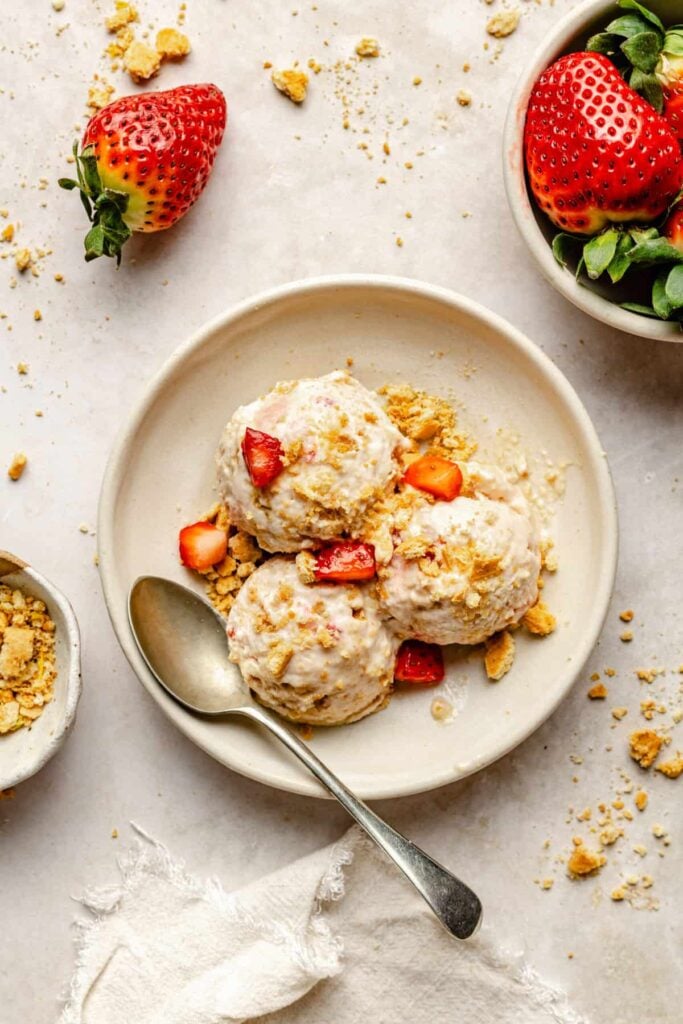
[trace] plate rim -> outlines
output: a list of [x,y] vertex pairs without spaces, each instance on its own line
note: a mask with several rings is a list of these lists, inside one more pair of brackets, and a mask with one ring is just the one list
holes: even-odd
[[445,287],[403,276],[353,273],[314,276],[275,286],[237,302],[204,323],[171,353],[147,381],[113,442],[103,475],[98,506],[99,575],[109,618],[118,642],[136,677],[167,718],[194,744],[230,770],[278,790],[321,798],[329,798],[316,781],[302,773],[301,779],[285,779],[251,764],[236,763],[229,757],[219,757],[183,728],[184,715],[174,719],[160,699],[161,689],[145,665],[130,632],[125,603],[119,609],[114,584],[114,504],[123,478],[127,451],[147,413],[170,376],[191,355],[202,348],[218,330],[224,329],[247,315],[288,298],[330,290],[342,291],[362,287],[376,291],[391,290],[444,304],[475,317],[500,334],[539,369],[561,397],[585,443],[592,464],[605,531],[597,585],[593,593],[593,619],[552,701],[522,727],[511,734],[509,741],[494,755],[472,759],[468,764],[437,773],[432,780],[406,784],[383,784],[357,792],[367,799],[390,799],[427,792],[460,780],[496,762],[531,736],[553,713],[570,692],[598,640],[606,618],[616,575],[618,555],[618,525],[616,496],[607,458],[591,419],[576,390],[550,357],[508,320],[474,300]]

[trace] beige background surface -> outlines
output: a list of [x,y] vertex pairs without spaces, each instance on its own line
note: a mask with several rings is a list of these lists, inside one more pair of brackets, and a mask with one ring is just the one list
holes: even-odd
[[[29,454],[29,468],[19,485],[0,478],[0,546],[13,550],[61,585],[73,601],[83,630],[85,691],[75,732],[57,759],[0,806],[0,909],[4,953],[0,962],[1,1024],[51,1021],[71,967],[72,898],[87,884],[111,879],[129,819],[137,821],[201,873],[214,873],[229,887],[247,881],[339,835],[347,822],[332,805],[273,792],[229,773],[189,744],[163,718],[131,674],[111,634],[94,565],[94,527],[100,479],[109,445],[150,373],[201,322],[256,290],[309,274],[374,271],[420,277],[459,290],[507,316],[550,354],[577,388],[593,417],[611,460],[621,511],[621,564],[612,614],[583,681],[548,724],[514,754],[479,776],[433,794],[380,805],[381,812],[477,884],[492,929],[597,1022],[675,1024],[683,995],[676,953],[682,943],[674,887],[680,876],[680,784],[649,776],[650,805],[609,853],[609,864],[597,879],[571,884],[553,857],[569,850],[572,834],[590,834],[566,812],[614,799],[621,768],[637,779],[626,752],[626,736],[639,717],[639,700],[665,692],[678,701],[683,645],[680,609],[683,346],[660,346],[612,334],[572,309],[539,278],[510,223],[502,188],[500,142],[506,99],[521,63],[569,3],[525,4],[521,25],[494,62],[483,29],[492,9],[479,2],[348,3],[319,0],[316,10],[268,1],[247,5],[230,0],[189,0],[187,28],[195,50],[184,66],[163,69],[158,86],[214,79],[227,94],[232,120],[209,190],[195,211],[172,234],[133,241],[118,274],[111,264],[85,265],[81,259],[82,218],[78,202],[56,188],[93,73],[101,69],[106,5],[70,0],[58,15],[47,0],[4,6],[0,16],[0,207],[8,207],[20,245],[51,248],[39,277],[24,277],[11,289],[12,259],[0,267],[0,456],[3,466],[18,448]],[[306,106],[296,109],[274,91],[261,62],[316,59],[327,68],[346,59],[362,34],[374,34],[382,41],[383,59],[314,75]],[[608,898],[620,877],[651,873],[660,910],[642,912]],[[587,702],[588,673],[610,664],[618,670],[605,706]],[[144,0],[142,24],[173,24],[176,4]],[[618,610],[635,607],[633,644],[620,644]],[[634,669],[658,664],[671,670],[650,688],[636,681]],[[671,845],[664,849],[649,833],[655,821],[671,831]],[[627,720],[612,728],[610,707],[628,706]],[[474,97],[469,109],[454,100],[463,87]],[[538,877],[556,877],[549,893],[533,883]],[[120,92],[128,90],[122,75],[109,76]],[[19,360],[31,364],[28,377],[15,372]],[[649,851],[642,861],[631,848],[640,842]],[[342,128],[346,94],[350,128]]]

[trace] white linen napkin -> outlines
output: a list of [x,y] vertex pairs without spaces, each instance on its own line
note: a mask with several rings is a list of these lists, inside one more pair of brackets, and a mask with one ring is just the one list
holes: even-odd
[[338,842],[235,893],[226,893],[217,881],[192,878],[161,846],[138,829],[141,839],[120,861],[121,880],[115,885],[87,893],[82,900],[92,916],[79,926],[77,966],[60,1024],[233,1024],[258,1018],[265,1024],[385,1024],[406,1020],[420,1024],[588,1024],[566,1004],[566,999],[546,986],[532,970],[496,953],[485,934],[461,944],[444,933],[422,900],[355,828]]

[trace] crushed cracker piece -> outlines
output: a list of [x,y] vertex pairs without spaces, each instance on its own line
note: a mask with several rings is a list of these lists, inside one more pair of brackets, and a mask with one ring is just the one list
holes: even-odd
[[526,612],[522,619],[522,624],[526,627],[528,631],[535,635],[544,636],[548,635],[556,629],[556,620],[542,600],[538,600],[535,605]]
[[180,32],[174,28],[163,28],[157,34],[155,44],[156,51],[159,53],[163,60],[180,60],[189,54],[191,50],[190,40],[185,34]]
[[471,105],[472,97],[469,91],[460,89],[456,96],[456,100],[459,105],[463,107],[467,107]]
[[499,39],[504,38],[512,34],[518,27],[521,16],[521,10],[518,8],[512,8],[498,13],[490,18],[486,25],[486,31],[491,36]]
[[157,51],[142,41],[134,40],[125,52],[123,59],[124,68],[136,83],[144,82],[156,75],[161,65],[161,56]]
[[120,29],[133,22],[138,21],[138,13],[135,7],[124,0],[116,0],[115,5],[115,12],[107,18],[105,23],[107,28],[110,33],[115,33]]
[[26,467],[28,459],[24,452],[19,452],[14,455],[7,472],[10,479],[16,482],[20,479]]
[[593,851],[586,847],[581,839],[578,843],[574,839],[575,847],[567,863],[568,871],[571,877],[576,878],[585,877],[597,873],[606,862],[606,857],[601,853]]
[[14,238],[15,230],[14,224],[10,223],[3,230],[0,236],[4,242],[12,242]]
[[0,583],[0,735],[30,725],[41,715],[44,708],[52,699],[55,675],[55,628],[43,601],[19,590]]
[[631,642],[634,637],[633,631],[625,631],[621,633],[619,638],[623,642]]
[[309,77],[303,72],[292,69],[285,69],[287,70],[273,71],[271,79],[276,88],[294,103],[301,104],[306,98]]
[[621,706],[617,707],[613,707],[611,711],[612,717],[619,721],[626,717],[628,713],[628,708]]
[[668,778],[675,779],[679,777],[683,772],[683,755],[679,752],[676,757],[666,762],[662,762],[656,766],[656,770]]
[[356,45],[355,52],[359,57],[368,58],[377,58],[380,54],[380,48],[378,40],[372,37],[363,37]]
[[488,678],[492,681],[499,681],[511,668],[514,661],[515,651],[515,643],[514,638],[510,632],[503,630],[487,640],[485,646],[484,664]]
[[587,695],[589,699],[594,700],[604,699],[607,697],[608,693],[607,687],[601,682],[596,684],[587,691]]
[[663,737],[653,730],[644,729],[635,731],[629,736],[630,752],[631,757],[643,768],[648,768],[654,763],[659,753],[664,741]]
[[639,811],[644,811],[647,805],[648,801],[648,793],[644,790],[640,790],[635,793],[634,802],[636,806]]
[[18,271],[22,273],[31,267],[33,262],[30,250],[27,248],[21,248],[14,254],[15,264]]
[[114,88],[111,84],[101,80],[99,80],[89,87],[86,105],[94,111],[100,110],[109,104],[114,93]]
[[628,623],[632,622],[634,617],[634,612],[630,608],[619,613],[619,617],[623,622]]

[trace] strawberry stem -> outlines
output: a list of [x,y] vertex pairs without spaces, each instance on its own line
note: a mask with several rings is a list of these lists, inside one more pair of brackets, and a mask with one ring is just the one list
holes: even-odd
[[99,172],[93,146],[87,146],[80,152],[76,141],[73,148],[77,176],[77,180],[65,178],[59,179],[58,184],[66,190],[78,189],[81,200],[92,225],[85,237],[85,260],[90,261],[102,256],[115,257],[118,265],[121,259],[121,249],[131,234],[131,230],[126,223],[124,217],[129,201],[129,194],[104,187]]

